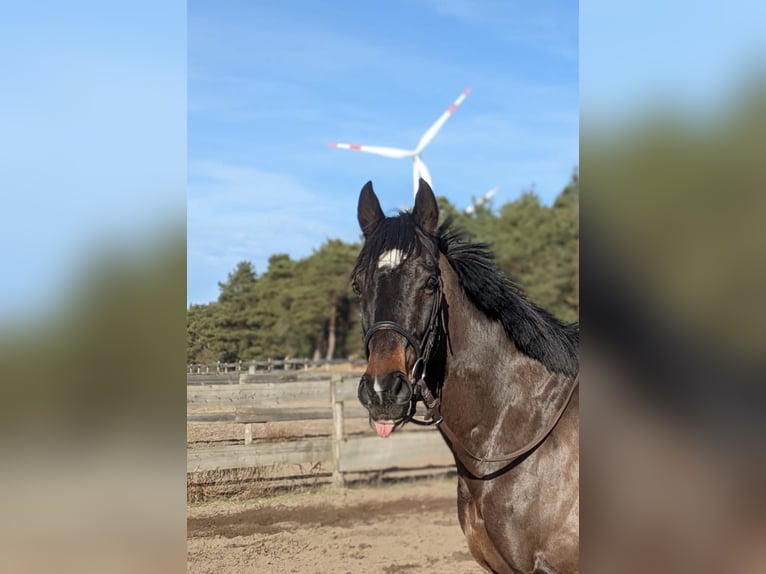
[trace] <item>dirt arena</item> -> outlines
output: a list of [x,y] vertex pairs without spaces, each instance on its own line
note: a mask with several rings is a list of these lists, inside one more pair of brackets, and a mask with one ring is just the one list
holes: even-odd
[[468,574],[484,572],[471,558],[457,520],[456,505],[456,482],[453,478],[417,483],[402,483],[388,486],[340,489],[325,488],[310,494],[295,494],[242,502],[219,501],[189,505],[187,515],[187,572],[198,574],[243,573],[383,573],[419,573]]
[[[393,478],[390,473],[345,489],[333,488],[328,468],[292,465],[292,466],[187,475],[187,571],[194,574],[271,573],[427,573],[468,574],[484,572],[471,558],[457,518],[455,477],[439,478],[429,474],[416,480],[412,472]],[[242,444],[243,426],[231,423],[195,423],[187,426],[187,448],[194,449],[211,445]],[[328,436],[331,432],[331,421],[310,421],[303,423],[273,423],[253,426],[253,441],[283,440],[296,436]],[[367,421],[348,420],[346,430],[348,434],[371,433]]]

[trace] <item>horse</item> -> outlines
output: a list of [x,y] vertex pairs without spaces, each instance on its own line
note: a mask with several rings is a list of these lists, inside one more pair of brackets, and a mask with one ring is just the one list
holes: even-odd
[[[386,218],[370,181],[360,191],[357,214],[364,241],[349,281],[359,298],[367,364],[358,386],[358,398],[369,413],[370,425],[380,437],[387,437],[409,422],[434,425],[455,457],[458,518],[473,558],[487,571],[498,573],[579,573],[579,325],[565,324],[529,300],[497,266],[487,244],[469,242],[464,233],[453,228],[450,218],[438,226],[439,208],[431,187],[421,178],[413,209]],[[416,407],[422,401],[427,409],[423,420],[416,419]]]

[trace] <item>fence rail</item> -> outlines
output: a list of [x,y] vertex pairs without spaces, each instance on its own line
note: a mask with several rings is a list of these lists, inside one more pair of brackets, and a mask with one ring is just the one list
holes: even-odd
[[309,368],[326,367],[349,364],[356,366],[364,365],[365,361],[358,359],[323,359],[317,360],[305,358],[287,358],[285,359],[270,359],[258,361],[219,362],[213,363],[196,363],[187,365],[187,374],[208,374],[237,373],[253,371],[259,371],[268,372],[282,370],[308,370]]
[[187,405],[211,407],[242,407],[262,405],[283,405],[299,403],[323,403],[330,406],[330,380],[320,380],[318,381],[272,382],[231,385],[218,384],[199,386],[187,386]]
[[277,464],[300,464],[308,462],[315,463],[319,462],[324,463],[332,461],[332,439],[324,437],[317,438],[248,445],[223,446],[204,449],[195,449],[187,451],[187,472],[236,468],[271,466]]
[[[244,424],[245,444],[212,447],[187,450],[187,472],[270,466],[278,464],[331,463],[335,484],[343,485],[343,473],[381,470],[455,466],[452,455],[435,429],[401,429],[386,439],[375,436],[357,437],[346,436],[343,425],[346,418],[367,417],[367,412],[359,405],[357,397],[358,375],[334,376],[330,379],[282,381],[242,382],[235,384],[187,385],[187,422],[225,420]],[[252,441],[252,425],[266,422],[312,420],[332,420],[333,436],[275,442]],[[197,407],[220,409],[210,413],[194,413]],[[250,375],[241,375],[240,381],[253,381]]]

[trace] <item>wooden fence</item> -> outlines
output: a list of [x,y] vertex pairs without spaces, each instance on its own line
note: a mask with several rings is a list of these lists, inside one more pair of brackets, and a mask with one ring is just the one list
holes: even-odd
[[[187,450],[187,472],[292,464],[315,463],[332,464],[334,483],[343,485],[343,473],[395,469],[414,469],[430,467],[454,467],[454,459],[436,429],[401,428],[385,440],[373,435],[361,437],[345,435],[344,422],[346,418],[368,416],[357,400],[358,375],[344,377],[339,375],[321,378],[285,380],[266,379],[259,375],[239,374],[239,384],[191,384],[187,386],[187,421],[231,421],[243,423],[245,445],[220,446]],[[252,441],[251,425],[260,422],[332,419],[332,436],[276,442]],[[195,413],[202,406],[206,413]]]
[[198,364],[198,363],[187,365],[187,374],[211,374],[252,372],[256,371],[269,372],[283,370],[296,370],[323,367],[328,369],[332,366],[347,364],[364,365],[366,361],[358,359],[353,360],[345,359],[321,359],[317,360],[305,358],[269,359],[260,361],[240,361],[228,363],[222,362]]
[[265,382],[281,382],[314,381],[320,380],[329,381],[332,377],[332,372],[314,371],[288,371],[232,371],[187,373],[187,385],[218,385]]

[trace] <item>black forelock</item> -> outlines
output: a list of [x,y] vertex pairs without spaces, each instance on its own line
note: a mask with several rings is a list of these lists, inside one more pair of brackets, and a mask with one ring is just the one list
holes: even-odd
[[431,239],[419,228],[410,212],[399,212],[397,216],[384,218],[366,239],[354,268],[352,275],[362,272],[366,273],[376,268],[379,258],[384,252],[395,249],[400,250],[405,258],[420,256],[424,248],[428,249],[427,245],[435,243],[435,238]]

